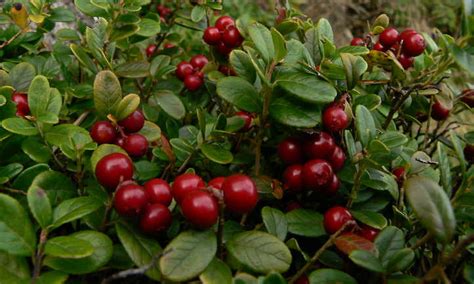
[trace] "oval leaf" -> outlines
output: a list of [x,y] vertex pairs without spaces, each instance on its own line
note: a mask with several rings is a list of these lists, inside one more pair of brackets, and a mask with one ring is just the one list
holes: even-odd
[[266,206],[266,207],[262,208],[262,217],[266,230],[277,237],[281,240],[284,241],[286,237],[288,230],[288,223],[286,217],[284,213],[277,209]]
[[84,196],[67,200],[59,204],[54,210],[54,218],[53,227],[57,228],[63,224],[76,220],[85,216],[93,212],[98,209],[102,205],[100,201],[92,197]]
[[140,98],[138,95],[134,94],[130,94],[122,98],[117,107],[116,111],[114,115],[119,121],[124,119],[134,112],[138,107],[140,103]]
[[286,214],[286,218],[288,223],[288,231],[294,234],[302,236],[311,237],[316,237],[321,236],[326,234],[323,224],[323,215],[315,211],[307,209],[297,209],[291,211]]
[[200,148],[202,152],[207,158],[216,163],[221,164],[228,164],[232,162],[233,158],[233,157],[232,153],[228,150],[220,146],[212,144],[201,144]]
[[73,258],[73,259],[86,257],[92,255],[94,251],[94,247],[87,241],[69,236],[60,236],[48,240],[45,246],[44,251],[46,255],[53,256],[61,258]]
[[49,200],[45,190],[39,187],[35,186],[36,187],[30,187],[27,194],[27,199],[30,210],[32,214],[38,223],[43,229],[50,225],[52,221],[52,208]]
[[335,246],[342,252],[348,255],[353,251],[358,250],[363,250],[375,253],[376,249],[373,243],[366,239],[353,233],[344,233],[336,238],[334,242]]
[[379,259],[373,254],[372,253],[365,250],[354,250],[349,254],[349,258],[356,264],[368,270],[381,273],[386,272],[384,268],[380,263]]
[[350,275],[343,272],[335,269],[323,268],[324,269],[319,269],[312,272],[309,276],[309,280],[311,284],[332,284],[336,283],[345,284],[357,284],[357,281],[351,276]]
[[158,105],[164,112],[170,116],[175,119],[181,119],[185,116],[186,112],[185,108],[180,98],[177,97],[173,92],[166,90],[162,90],[153,95],[150,99],[150,105]]
[[113,72],[106,70],[100,72],[96,75],[93,88],[94,90],[94,101],[95,107],[97,111],[101,116],[105,116],[114,112],[122,97],[122,92],[119,80],[117,78]]
[[199,277],[199,278],[203,284],[232,284],[232,273],[230,268],[222,261],[216,258],[215,257],[204,271]]

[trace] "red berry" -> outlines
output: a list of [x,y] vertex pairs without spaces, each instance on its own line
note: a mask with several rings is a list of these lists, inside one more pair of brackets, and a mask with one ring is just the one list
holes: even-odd
[[184,84],[186,88],[190,91],[195,91],[199,89],[203,84],[204,83],[200,76],[196,75],[188,75],[184,80]]
[[159,15],[163,17],[167,17],[171,15],[172,10],[169,8],[163,5],[158,5],[157,7],[157,11]]
[[450,109],[446,107],[439,101],[435,101],[435,102],[432,107],[431,117],[435,120],[440,121],[447,119],[448,115],[449,117]]
[[236,73],[233,69],[234,68],[224,65],[220,65],[218,69],[220,72],[227,76],[234,76],[238,75]]
[[90,131],[90,134],[93,140],[99,144],[112,143],[116,140],[117,136],[116,134],[116,130],[112,123],[108,121],[97,121],[92,127]]
[[134,112],[124,119],[118,122],[118,124],[124,128],[128,133],[134,133],[139,131],[143,128],[145,120],[145,119],[141,111],[137,110],[134,111]]
[[249,131],[252,127],[253,117],[250,113],[243,111],[238,111],[240,112],[236,112],[235,115],[243,119],[244,120],[244,124],[240,130],[240,131],[245,132]]
[[330,183],[324,188],[323,189],[323,193],[330,195],[332,195],[336,194],[339,189],[340,185],[340,183],[339,179],[335,173],[332,178]]
[[357,235],[358,235],[368,240],[373,242],[377,236],[380,231],[381,230],[376,229],[364,224],[363,223],[360,227],[360,230],[357,231]]
[[468,105],[469,107],[474,108],[474,89],[468,89],[463,91],[461,97],[461,101]]
[[321,132],[311,136],[304,144],[304,151],[307,156],[312,159],[322,158],[326,158],[330,156],[334,150],[336,145],[334,140],[332,136],[325,132]]
[[303,151],[303,147],[301,141],[295,138],[289,137],[279,143],[278,148],[278,154],[281,160],[286,164],[294,164],[303,162],[304,158]]
[[163,205],[168,206],[171,204],[172,198],[171,192],[171,188],[167,182],[162,179],[156,178],[148,181],[144,184],[144,188],[148,203],[159,203]]
[[343,106],[338,105],[336,104],[332,104],[326,108],[323,113],[323,119],[322,117],[323,124],[325,128],[332,132],[338,132],[343,130],[347,128],[349,124],[349,119],[343,107]]
[[373,50],[380,51],[384,52],[386,50],[383,45],[379,42],[376,42],[373,47]]
[[179,79],[183,81],[188,76],[193,74],[194,73],[194,69],[192,65],[189,63],[185,61],[181,61],[176,67],[176,72],[175,70],[176,75]]
[[122,148],[124,147],[125,141],[125,137],[117,137],[117,138],[114,143]]
[[351,41],[351,46],[365,46],[365,40],[361,38],[357,37],[354,37]]
[[302,174],[303,166],[298,164],[294,165],[292,165],[287,167],[283,173],[283,179],[284,187],[289,190],[293,192],[300,192],[303,188],[303,179]]
[[333,177],[333,170],[329,163],[324,160],[320,159],[315,159],[309,161],[304,164],[302,172],[303,179],[303,183],[306,188],[310,190],[320,190],[327,186],[332,181]]
[[237,174],[227,177],[222,186],[224,194],[224,201],[227,209],[232,212],[236,213],[243,214],[250,212],[256,205],[258,201],[258,194],[257,189],[255,184],[251,178],[245,175],[240,174]]
[[466,159],[469,163],[474,163],[474,144],[466,144],[463,151]]
[[201,70],[207,63],[208,65],[208,61],[207,57],[201,54],[199,55],[195,55],[195,56],[191,58],[190,63],[193,67],[199,69],[197,70]]
[[230,27],[223,33],[222,38],[222,40],[226,46],[230,47],[231,48],[239,47],[242,44],[243,40],[243,39],[239,31],[236,27]]
[[176,47],[174,44],[170,43],[165,43],[164,46],[165,49],[168,49]]
[[190,192],[199,190],[205,188],[205,184],[203,180],[198,175],[191,173],[186,173],[177,177],[174,181],[171,188],[171,192],[173,196],[177,203],[181,203],[182,201]]
[[16,105],[16,110],[17,108],[16,115],[19,116],[24,116],[30,114],[30,111],[28,103],[27,95],[23,93],[19,93],[15,92],[12,96],[12,100]]
[[204,31],[203,38],[203,39],[207,44],[212,45],[216,45],[220,43],[221,41],[221,32],[218,28],[214,27],[209,27]]
[[204,74],[203,72],[199,71],[194,74],[194,75],[198,76],[201,80],[203,80],[205,75]]
[[406,29],[402,32],[400,33],[399,37],[399,41],[405,42],[409,36],[411,36],[413,34],[417,34],[417,32],[413,29],[409,28],[407,29]]
[[394,169],[393,168],[392,172],[395,177],[396,180],[398,184],[402,184],[405,177],[406,171],[404,167],[398,167]]
[[310,282],[308,276],[304,275],[302,275],[302,276],[298,278],[295,282],[295,284],[309,284]]
[[419,34],[415,33],[408,35],[404,40],[402,49],[403,53],[404,53],[411,56],[417,56],[423,53],[425,49],[425,42],[423,36]]
[[149,204],[145,206],[140,222],[140,227],[143,232],[152,234],[157,233],[164,231],[168,229],[172,222],[172,217],[171,213],[167,207],[158,203],[153,204]]
[[218,218],[219,209],[218,204],[215,198],[208,193],[203,191],[193,191],[186,196],[183,200],[181,204],[181,210],[184,217],[193,225],[201,229],[206,229],[210,227],[216,223]]
[[156,45],[154,44],[150,44],[146,49],[146,53],[147,57],[151,57],[154,53],[156,49]]
[[146,154],[146,153],[148,149],[148,142],[146,138],[143,135],[139,134],[131,134],[126,137],[124,141],[123,148],[130,156],[136,157],[140,157]]
[[296,201],[292,201],[288,203],[286,207],[286,212],[289,212],[293,210],[298,209],[302,207],[300,203]]
[[208,182],[208,186],[213,188],[215,189],[222,190],[222,186],[226,178],[224,177],[217,177]]
[[131,217],[138,216],[148,201],[143,187],[132,182],[125,184],[119,185],[115,193],[114,198],[114,208],[116,209],[117,213],[123,216]]
[[324,215],[324,225],[325,229],[328,234],[333,234],[337,232],[343,225],[349,221],[353,220],[353,218],[350,212],[345,208],[341,206],[335,206],[326,211]]
[[232,48],[230,48],[223,43],[224,42],[219,42],[216,46],[216,51],[222,55],[226,56],[230,54],[232,50]]
[[379,41],[384,47],[388,48],[395,44],[398,40],[399,36],[399,34],[397,30],[393,28],[386,28],[379,36]]
[[328,161],[330,164],[333,170],[337,172],[343,168],[345,162],[346,156],[343,149],[340,147],[339,146],[335,146],[335,148],[332,154],[329,158]]
[[109,189],[115,189],[121,181],[127,181],[132,179],[133,173],[133,166],[132,162],[128,156],[124,154],[120,153],[113,153],[103,157],[96,165],[95,174],[99,183],[103,186]]
[[229,16],[221,16],[221,17],[217,19],[215,23],[215,27],[219,29],[221,31],[225,31],[228,27],[233,26],[235,26],[235,22],[233,18]]
[[413,66],[414,62],[414,58],[406,55],[403,53],[397,58],[400,63],[405,70],[406,70]]

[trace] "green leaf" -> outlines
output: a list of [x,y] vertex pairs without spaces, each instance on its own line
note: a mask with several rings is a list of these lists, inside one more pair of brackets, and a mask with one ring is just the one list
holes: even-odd
[[306,102],[313,103],[321,104],[325,103],[329,103],[333,101],[337,94],[336,89],[329,83],[325,81],[319,79],[314,75],[298,72],[300,73],[295,73],[285,74],[284,76],[280,76],[277,80],[278,85],[285,89],[289,93]]
[[275,120],[282,124],[294,127],[309,128],[315,127],[321,120],[321,108],[318,106],[300,102],[288,96],[280,96],[272,99],[270,107],[270,116]]
[[221,146],[213,144],[202,144],[200,147],[201,151],[207,158],[216,163],[221,164],[228,164],[232,162],[233,158],[232,152],[226,149]]
[[287,284],[287,282],[280,273],[271,272],[265,276],[260,276],[258,279],[258,283],[261,284]]
[[110,37],[110,41],[117,41],[128,38],[138,32],[140,28],[138,25],[134,24],[128,24],[130,25],[126,25],[119,27],[114,28],[111,33]]
[[346,273],[335,269],[323,268],[324,269],[319,269],[312,272],[309,276],[309,280],[311,284],[332,284],[336,283],[341,284],[357,284],[357,281],[353,277]]
[[321,236],[326,234],[323,225],[323,215],[315,211],[307,209],[296,209],[291,211],[286,214],[286,218],[288,223],[288,231],[294,234],[302,236],[311,237],[316,237]]
[[54,210],[54,218],[53,227],[56,228],[64,224],[78,219],[90,214],[102,206],[101,202],[93,197],[84,196],[71,199],[64,201],[57,206]]
[[366,55],[369,53],[369,49],[367,47],[363,46],[346,46],[342,47],[337,50],[339,54],[344,53],[348,53],[354,55]]
[[30,283],[30,272],[28,263],[26,258],[18,256],[11,255],[4,251],[0,251],[0,273],[1,277],[0,282],[5,284],[16,283]]
[[41,173],[50,169],[48,165],[46,164],[36,164],[24,170],[17,176],[13,182],[12,187],[21,190],[27,191],[33,180],[37,175]]
[[94,101],[95,107],[98,113],[103,117],[114,112],[122,97],[122,92],[119,80],[117,78],[113,72],[106,70],[98,73],[95,78],[94,85]]
[[159,33],[161,29],[159,20],[157,21],[150,19],[146,18],[142,18],[138,25],[139,26],[139,30],[137,32],[138,35],[146,37],[151,37]]
[[401,249],[405,246],[404,234],[400,229],[394,226],[388,226],[379,233],[374,241],[375,246],[376,246],[379,253],[379,257],[384,267],[389,268],[387,264],[395,253],[397,251]]
[[285,214],[279,210],[268,206],[262,208],[262,217],[266,230],[273,235],[277,237],[281,240],[284,241],[286,237],[288,230],[288,223]]
[[55,35],[59,40],[66,41],[76,41],[80,40],[80,38],[77,31],[72,29],[64,28],[59,30],[58,30]]
[[267,64],[271,62],[275,56],[275,48],[273,43],[272,36],[271,32],[263,25],[259,23],[255,23],[248,28],[248,32],[251,39],[254,44],[256,49],[260,54],[263,59]]
[[381,214],[376,212],[370,211],[359,211],[351,210],[351,213],[357,221],[359,221],[369,226],[380,230],[387,226],[387,219]]
[[275,59],[276,61],[280,61],[287,55],[288,51],[286,45],[285,39],[281,33],[276,29],[275,28],[271,28],[271,34],[273,43],[275,50]]
[[115,68],[115,72],[118,76],[128,78],[140,78],[149,76],[150,74],[149,69],[150,71],[150,63],[146,61],[134,61],[130,62],[126,62],[120,65]]
[[41,117],[45,115],[54,115],[53,120],[57,120],[61,107],[61,96],[59,92],[55,89],[50,89],[49,84],[47,78],[41,75],[37,75],[33,80],[28,91],[28,103],[31,110],[32,115],[37,117],[39,121]]
[[171,67],[173,68],[169,72],[174,71],[174,67],[170,65],[171,60],[170,56],[164,55],[159,55],[155,57],[154,57],[150,64],[150,75],[158,77],[164,76],[168,71],[167,68]]
[[347,89],[349,90],[353,89],[356,85],[359,79],[366,70],[367,70],[368,66],[367,62],[363,58],[359,56],[355,56],[349,53],[341,53],[340,55],[343,63],[346,76]]
[[13,133],[25,136],[31,136],[39,134],[38,130],[37,129],[32,123],[27,120],[23,118],[19,118],[13,117],[15,118],[8,118],[2,121],[2,127],[6,130]]
[[460,68],[461,67],[472,74],[473,72],[474,74],[474,55],[472,54],[472,50],[462,49],[455,45],[450,46],[454,56],[455,61],[459,64]]
[[39,284],[65,284],[68,278],[68,274],[65,273],[60,271],[46,271],[48,272],[43,272],[37,280],[36,283]]
[[372,253],[365,250],[355,250],[350,253],[349,258],[356,264],[368,270],[381,273],[385,272],[385,269],[381,264],[378,258],[373,254]]
[[53,22],[74,22],[76,19],[75,14],[69,9],[65,7],[58,7],[56,8],[51,10],[51,14],[49,18],[47,19]]
[[94,252],[94,247],[87,241],[73,237],[69,236],[60,236],[49,239],[46,243],[44,250],[45,255],[62,258],[74,259],[86,257],[92,255]]
[[91,17],[107,17],[107,11],[96,5],[95,6],[92,2],[94,1],[86,0],[75,0],[74,2],[77,8],[83,13]]
[[412,264],[415,257],[415,255],[414,251],[410,248],[404,248],[395,252],[395,253],[390,256],[389,260],[385,266],[388,272],[395,272],[402,271],[406,269]]
[[240,77],[246,80],[251,83],[254,83],[256,79],[256,72],[255,68],[252,63],[250,56],[245,52],[241,50],[235,49],[231,53],[229,57],[229,61],[231,65],[234,70],[238,75]]
[[264,232],[256,231],[247,231],[236,235],[227,243],[228,253],[243,266],[253,271],[260,273],[268,273],[272,271],[283,273],[288,270],[292,261],[292,257],[290,252],[286,245],[273,235]]
[[96,231],[81,231],[70,235],[70,237],[79,239],[88,242],[93,247],[94,251],[92,255],[83,258],[75,259],[70,259],[48,256],[44,259],[44,264],[56,270],[58,270],[75,275],[86,274],[96,271],[103,266],[108,263],[113,253],[113,243],[107,235]]
[[172,92],[168,90],[162,90],[157,92],[150,98],[149,102],[151,106],[158,106],[167,114],[173,118],[178,120],[184,118],[186,111],[184,105],[179,97],[178,97]]
[[176,238],[172,240],[164,250],[165,254],[161,258],[159,263],[163,276],[172,281],[177,282],[181,282],[192,279],[204,271],[209,264],[213,259],[217,250],[217,242],[215,234],[212,230],[200,231],[188,231],[180,233]]
[[36,74],[35,68],[32,64],[24,62],[21,62],[13,67],[10,71],[9,76],[13,86],[17,92],[27,92],[31,82]]
[[352,105],[353,109],[354,108],[358,105],[363,105],[371,111],[373,111],[377,109],[381,104],[381,97],[375,94],[365,94],[363,95],[358,95],[354,96],[354,101]]
[[140,98],[138,95],[134,94],[130,94],[122,98],[117,107],[115,114],[116,119],[119,121],[124,119],[134,112],[138,107],[140,103]]
[[214,258],[205,270],[200,274],[199,279],[203,284],[232,284],[232,273],[230,269],[227,264],[217,258]]
[[449,159],[446,153],[445,147],[441,142],[437,142],[437,151],[439,166],[441,181],[442,184],[445,192],[450,196],[451,196],[452,187],[451,184],[452,180],[451,171],[451,167],[449,161]]
[[376,136],[376,128],[373,116],[370,112],[366,107],[362,105],[358,105],[356,108],[356,112],[355,123],[358,136],[359,139],[364,146],[368,146],[370,141]]
[[46,139],[50,144],[59,147],[65,145],[69,145],[70,143],[71,137],[77,134],[80,134],[89,138],[88,141],[93,142],[88,131],[82,127],[71,124],[60,124],[48,129],[46,133],[45,132]]
[[32,214],[38,223],[43,229],[50,225],[52,221],[52,208],[49,200],[45,190],[39,187],[30,187],[27,193],[27,198],[29,207]]
[[97,73],[97,67],[90,57],[89,56],[82,47],[75,44],[70,44],[70,48],[72,52],[80,63],[89,70],[94,73]]
[[36,244],[36,236],[32,225],[26,212],[17,200],[5,194],[0,194],[0,249],[14,255],[27,256],[31,256],[35,252]]
[[453,145],[454,149],[459,161],[462,173],[465,173],[466,171],[466,165],[467,161],[464,155],[463,148],[459,138],[457,134],[452,130],[450,130],[449,133],[450,138]]
[[86,27],[85,36],[87,43],[89,49],[92,54],[103,67],[110,67],[110,64],[103,50],[105,43],[107,35],[107,27],[108,23],[104,18],[100,18],[93,28]]
[[161,130],[159,126],[149,121],[145,121],[143,128],[138,132],[142,135],[150,142],[156,141],[160,139],[161,135]]
[[413,176],[406,181],[405,184],[406,195],[409,202],[415,213],[423,226],[437,238],[441,242],[446,243],[451,240],[455,232],[456,222],[452,206],[448,197],[441,187],[430,179],[419,176]]
[[201,21],[206,15],[206,9],[204,6],[200,5],[195,5],[197,6],[194,6],[191,12],[191,20],[196,23]]
[[9,181],[17,175],[23,170],[23,165],[19,163],[12,163],[5,166],[0,167],[0,178],[2,178],[4,182],[2,183],[5,183]]
[[237,77],[226,77],[219,80],[217,84],[217,94],[222,98],[240,109],[250,112],[254,112],[257,113],[261,112],[261,104],[258,93],[254,86],[247,81],[241,78]]
[[397,131],[386,131],[386,132],[379,136],[378,138],[383,144],[392,149],[403,145],[407,143],[408,142],[408,138],[404,134]]
[[58,204],[64,200],[74,197],[76,194],[76,188],[72,183],[69,177],[66,176],[59,172],[53,171],[44,171],[44,169],[41,173],[37,174],[29,187],[28,191],[33,191],[37,189],[41,189],[45,191],[49,200],[51,205],[54,206]]

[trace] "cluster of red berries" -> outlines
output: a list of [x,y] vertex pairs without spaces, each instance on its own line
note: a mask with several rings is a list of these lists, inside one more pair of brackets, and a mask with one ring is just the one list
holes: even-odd
[[156,8],[158,15],[159,13],[160,17],[161,22],[166,22],[167,19],[171,16],[172,12],[172,10],[164,5],[160,5],[162,4],[158,5],[157,6]]
[[135,132],[139,131],[143,128],[145,120],[143,115],[139,110],[135,110],[134,112],[124,119],[115,124],[108,121],[99,121],[94,124],[90,130],[90,134],[93,140],[99,144],[116,144],[125,150],[131,157],[140,157],[146,154],[148,147],[148,142],[145,136]]
[[[149,44],[151,45],[148,45],[145,51],[147,57],[151,57],[154,54],[157,47],[157,45],[153,44]],[[174,48],[175,46],[174,44],[170,43],[165,43],[164,45],[164,49]]]
[[208,62],[208,58],[202,54],[193,56],[189,62],[183,61],[178,64],[176,68],[176,75],[180,80],[184,82],[185,87],[190,91],[195,91],[199,89],[203,85],[204,81],[204,73],[201,71]]
[[[390,50],[396,54],[398,60],[405,70],[413,66],[414,58],[424,52],[426,46],[425,41],[422,35],[418,33],[413,29],[407,29],[400,33],[394,28],[390,27],[385,29],[379,36],[379,40],[373,45],[373,50],[381,51],[384,52]],[[355,38],[351,41],[351,45],[358,45],[365,46],[366,42],[361,38]]]
[[233,18],[229,16],[222,16],[215,21],[215,26],[211,26],[207,28],[204,32],[203,36],[203,40],[208,44],[215,47],[217,52],[223,55],[228,55],[235,48],[240,47],[244,39],[235,25],[235,22]]
[[24,93],[14,92],[11,99],[16,105],[16,116],[23,117],[30,114],[30,107],[29,109],[27,94]]
[[[329,234],[333,234],[343,227],[347,222],[354,221],[352,214],[345,207],[339,206],[334,206],[325,212],[323,221],[325,230]],[[360,224],[355,230],[355,233],[360,236],[370,241],[374,241],[379,232],[379,230],[364,224]],[[348,230],[352,230],[354,227],[349,226],[345,228]]]
[[322,121],[324,128],[333,133],[339,132],[345,129],[349,126],[350,121],[349,117],[345,111],[345,97],[342,100],[335,101],[327,106],[324,111],[322,115]]
[[284,170],[283,177],[284,187],[292,192],[300,192],[304,190],[318,191],[327,194],[333,194],[337,192],[340,186],[340,182],[336,174],[336,172],[342,169],[344,165],[346,157],[342,148],[337,145],[333,137],[329,134],[325,132],[320,132],[307,138],[304,142],[297,138],[291,137],[284,140],[278,145],[278,152],[280,159],[289,166]]

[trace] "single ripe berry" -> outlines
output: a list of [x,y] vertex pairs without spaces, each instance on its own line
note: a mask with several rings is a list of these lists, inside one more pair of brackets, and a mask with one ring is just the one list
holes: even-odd
[[205,75],[203,72],[199,71],[198,71],[193,74],[197,76],[202,80],[203,80]]
[[414,63],[414,58],[410,56],[406,55],[403,53],[397,58],[400,63],[405,70],[406,70],[412,67]]
[[194,72],[194,68],[191,64],[186,61],[182,61],[176,66],[176,70],[175,73],[178,78],[183,81],[188,76],[193,74]]
[[221,41],[216,45],[216,49],[219,54],[226,56],[230,54],[232,50],[232,48],[231,48],[226,45]]
[[222,190],[222,186],[226,178],[224,177],[218,177],[214,178],[208,182],[208,186],[213,188],[215,189]]
[[146,154],[146,153],[148,149],[148,142],[146,138],[143,135],[135,133],[136,134],[131,134],[126,137],[124,141],[123,148],[130,156],[136,157],[140,157]]
[[359,229],[356,233],[358,233],[356,234],[368,240],[373,242],[377,236],[380,231],[380,230],[374,228],[364,224],[363,223],[360,227],[360,231]]
[[304,151],[307,156],[312,159],[325,158],[329,157],[333,152],[336,145],[334,140],[332,136],[325,132],[320,132],[313,135],[304,143]]
[[158,5],[157,7],[157,11],[159,15],[166,18],[167,17],[171,15],[172,10],[169,8],[163,5]]
[[131,182],[119,186],[116,191],[114,197],[114,207],[118,214],[129,217],[133,217],[138,216],[144,207],[147,203],[147,198],[143,187],[135,183]]
[[104,144],[109,143],[107,144],[115,143],[113,142],[117,139],[116,130],[112,123],[108,121],[97,121],[92,127],[90,131],[90,134],[93,140],[99,144]]
[[167,230],[171,224],[172,220],[172,216],[171,213],[167,207],[158,203],[153,204],[149,204],[145,206],[140,222],[140,227],[142,231],[146,233],[153,234],[161,232]]
[[219,209],[218,204],[215,198],[208,193],[203,191],[193,191],[186,196],[183,200],[180,206],[183,216],[193,225],[201,229],[206,229],[212,226],[217,222]]
[[296,138],[289,137],[279,143],[278,148],[278,154],[280,158],[285,164],[289,164],[289,165],[293,164],[302,163],[304,159],[303,148],[302,144],[300,140]]
[[221,41],[221,32],[218,28],[214,27],[209,27],[204,31],[203,38],[203,39],[207,44],[212,45],[216,45],[220,43]]
[[291,165],[287,167],[283,173],[283,178],[284,188],[288,189],[290,191],[294,192],[298,192],[302,191],[304,187],[303,184],[303,179],[302,174],[303,166],[298,164],[294,164],[296,165]]
[[118,122],[118,124],[124,128],[128,133],[134,133],[139,131],[143,128],[145,120],[144,116],[141,111],[137,110],[134,111],[134,112],[124,119]]
[[95,174],[99,183],[103,186],[109,189],[115,189],[120,182],[125,181],[132,179],[133,173],[133,166],[132,162],[128,156],[124,154],[120,153],[113,153],[103,157],[96,165]]
[[227,177],[222,186],[224,194],[224,201],[227,209],[232,212],[242,214],[249,213],[256,205],[258,201],[258,194],[257,189],[255,184],[251,178],[245,175],[240,174],[236,174],[231,176]]
[[396,180],[398,184],[402,184],[405,178],[406,171],[404,167],[398,167],[394,169],[393,168],[392,172],[395,177]]
[[350,212],[345,208],[341,206],[335,206],[326,211],[324,215],[324,225],[325,229],[328,234],[332,234],[336,233],[339,229],[343,227],[344,224],[352,220],[353,220],[353,218]]
[[448,115],[449,117],[450,109],[445,106],[439,101],[438,100],[433,104],[432,109],[431,116],[434,120],[441,121],[447,119]]
[[345,162],[346,156],[343,149],[340,147],[336,145],[332,154],[328,159],[328,161],[330,164],[333,170],[336,172],[340,171],[343,167]]
[[423,36],[417,33],[414,33],[407,36],[403,43],[402,51],[406,54],[412,56],[417,56],[423,53],[425,49],[425,42]]
[[330,182],[327,186],[322,189],[322,192],[328,195],[333,195],[337,193],[339,189],[340,185],[340,183],[339,179],[336,174],[333,174],[333,176]]
[[199,190],[205,188],[205,184],[201,177],[195,174],[191,173],[186,173],[177,177],[174,181],[171,188],[171,192],[173,196],[177,203],[181,203],[182,201],[190,192]]
[[286,209],[286,212],[289,212],[296,209],[302,208],[301,204],[299,202],[295,201],[290,201],[287,205],[285,209]]
[[228,27],[233,26],[235,26],[235,22],[233,18],[229,16],[221,16],[221,17],[217,19],[215,23],[215,27],[219,29],[221,31],[225,31]]
[[461,95],[461,101],[468,105],[469,107],[474,108],[474,89],[466,89],[468,90],[464,90]]
[[384,52],[386,50],[383,45],[379,42],[376,42],[373,47],[373,50]]
[[469,163],[474,163],[474,144],[466,144],[466,145],[463,150],[464,155],[466,159]]
[[154,44],[150,44],[146,49],[146,53],[147,57],[151,57],[154,53],[156,49],[156,45]]
[[402,32],[400,33],[399,37],[399,41],[403,42],[402,43],[406,41],[408,37],[412,35],[413,34],[417,34],[417,33],[414,29],[408,28],[409,29],[406,29]]
[[196,55],[191,58],[190,63],[193,67],[199,70],[201,70],[207,63],[208,65],[208,61],[207,57],[201,54],[197,55]]
[[240,130],[240,131],[245,132],[249,131],[252,127],[253,118],[252,114],[249,113],[244,111],[239,111],[234,114],[244,120],[244,124]]
[[347,128],[349,124],[349,120],[348,116],[345,111],[343,106],[336,104],[332,104],[327,107],[323,113],[323,117],[322,119],[324,127],[331,132],[338,132],[343,130]]
[[164,180],[159,178],[155,178],[148,181],[144,184],[144,189],[147,199],[148,203],[159,203],[166,206],[170,205],[172,200],[171,189],[170,185]]
[[295,284],[309,284],[310,282],[308,276],[304,275],[300,276],[295,282]]
[[19,116],[25,116],[31,113],[30,112],[30,111],[28,103],[27,95],[23,93],[19,93],[15,92],[12,96],[12,100],[16,105],[16,110],[17,108],[16,115]]
[[165,43],[164,46],[165,49],[168,49],[176,47],[174,44],[170,43]]
[[243,38],[237,28],[233,26],[230,27],[224,31],[222,36],[222,40],[227,47],[234,48],[239,47],[242,43],[243,42]]
[[365,40],[361,38],[357,37],[354,37],[351,41],[351,46],[365,46]]
[[199,89],[203,84],[203,81],[200,76],[196,75],[188,75],[184,80],[184,84],[186,88],[190,91],[195,91]]
[[395,44],[398,41],[399,35],[398,31],[394,28],[387,28],[380,34],[379,38],[379,42],[385,47],[388,48]]
[[332,180],[334,174],[332,168],[328,162],[324,160],[320,159],[315,159],[309,161],[304,164],[302,172],[304,186],[309,190],[321,190],[328,185]]

